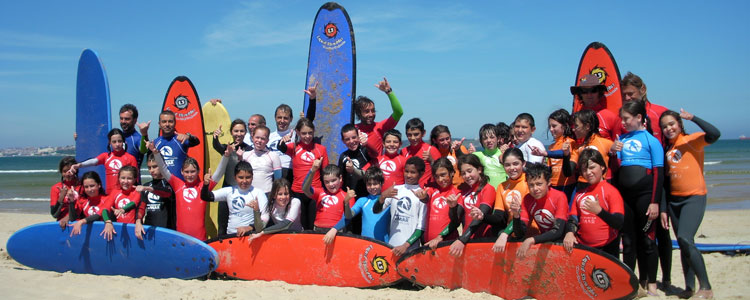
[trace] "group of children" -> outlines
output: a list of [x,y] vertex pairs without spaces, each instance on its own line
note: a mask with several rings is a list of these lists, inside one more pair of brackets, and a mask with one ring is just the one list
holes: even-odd
[[[712,296],[702,257],[692,242],[705,208],[706,191],[703,179],[703,147],[719,139],[719,130],[689,113],[668,111],[647,101],[645,85],[640,78],[628,72],[621,85],[625,101],[618,116],[601,106],[606,89],[595,76],[587,75],[571,91],[584,108],[572,114],[560,108],[546,119],[554,142],[547,148],[532,136],[536,129],[533,115],[521,113],[511,123],[485,124],[479,128],[481,152],[452,138],[447,125],[437,125],[431,131],[429,144],[423,141],[426,129],[419,117],[406,121],[404,133],[409,144],[402,148],[402,133],[395,129],[404,111],[386,79],[375,85],[389,97],[393,113],[377,123],[374,102],[360,95],[355,102],[355,113],[360,123],[343,126],[339,136],[348,149],[340,154],[337,164],[329,164],[327,150],[315,138],[314,111],[308,111],[291,131],[292,109],[281,104],[274,113],[278,131],[271,133],[262,116],[254,115],[247,126],[242,120],[234,120],[229,129],[234,141],[222,146],[215,137],[223,133],[220,127],[214,134],[213,148],[224,155],[216,171],[200,180],[197,160],[186,156],[188,147],[197,145],[195,136],[174,132],[174,114],[166,110],[158,116],[162,135],[152,142],[148,138],[148,123],[139,123],[140,135],[135,130],[137,110],[130,104],[120,110],[121,128],[109,132],[110,151],[81,163],[66,157],[60,162],[61,182],[52,187],[51,210],[63,226],[76,219],[72,234],[79,234],[82,224],[102,219],[108,224],[102,234],[109,240],[115,233],[111,221],[136,223],[136,237],[142,238],[144,224],[168,227],[205,240],[205,201],[226,201],[227,219],[222,222],[227,234],[248,235],[249,243],[263,235],[288,230],[312,230],[324,233],[323,242],[330,245],[338,232],[346,231],[387,242],[397,257],[423,244],[435,248],[442,242],[450,242],[450,254],[461,256],[466,243],[475,238],[494,237],[493,252],[504,252],[508,241],[522,242],[515,255],[523,258],[533,244],[558,241],[570,252],[576,243],[592,247],[619,258],[621,242],[624,262],[633,270],[637,263],[644,292],[656,294],[657,245],[655,236],[657,227],[669,229],[670,219],[681,248],[688,295]],[[87,172],[77,179],[77,168],[105,164],[107,180],[106,193],[96,172]],[[138,186],[138,168],[145,153],[152,182]],[[685,134],[682,119],[695,121],[706,133]],[[224,175],[224,187],[213,191],[215,182]],[[694,277],[699,277],[701,291],[695,290]],[[315,100],[315,86],[305,91]]]

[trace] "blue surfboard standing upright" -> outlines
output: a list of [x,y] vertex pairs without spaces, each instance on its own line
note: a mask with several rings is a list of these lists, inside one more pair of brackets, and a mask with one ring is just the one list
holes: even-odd
[[[340,130],[346,123],[353,123],[354,116],[353,109],[356,81],[356,62],[354,33],[350,19],[345,9],[340,5],[334,2],[328,2],[321,6],[317,14],[313,25],[310,43],[308,66],[305,87],[317,86],[316,113],[314,122],[316,127],[315,136],[322,137],[321,144],[327,148],[330,161],[337,161],[338,155],[347,149],[340,138]],[[303,111],[307,111],[309,104],[309,96],[305,94]]]
[[[110,97],[107,77],[103,66],[96,52],[90,49],[85,49],[81,55],[78,66],[76,96],[76,161],[81,162],[107,151],[108,140],[107,135],[111,128],[111,116]],[[102,180],[106,181],[104,166],[99,166],[82,168],[78,172],[79,177],[88,171],[96,171]],[[107,186],[104,181],[102,186]]]

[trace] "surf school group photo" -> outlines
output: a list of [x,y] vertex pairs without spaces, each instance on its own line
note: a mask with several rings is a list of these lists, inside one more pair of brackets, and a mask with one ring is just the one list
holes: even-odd
[[[111,240],[119,234],[112,222],[135,223],[132,234],[140,240],[146,235],[145,225],[168,228],[206,241],[205,204],[218,201],[218,239],[237,236],[243,247],[262,246],[264,236],[285,232],[317,232],[321,249],[333,244],[345,232],[389,244],[394,258],[415,254],[422,245],[434,250],[442,245],[450,256],[461,257],[473,239],[493,242],[484,251],[496,253],[512,252],[519,260],[533,254],[532,246],[547,243],[559,243],[570,253],[579,245],[590,247],[638,272],[639,296],[654,296],[677,289],[671,284],[672,246],[669,230],[673,230],[680,248],[685,281],[679,297],[709,298],[713,296],[705,262],[693,241],[706,207],[706,185],[703,178],[703,148],[718,140],[720,133],[713,125],[682,109],[671,110],[648,101],[646,83],[638,76],[629,72],[620,82],[623,104],[616,113],[606,107],[606,88],[595,75],[585,73],[571,89],[578,111],[559,109],[544,117],[520,112],[515,119],[476,125],[481,145],[466,144],[451,134],[448,124],[425,124],[418,118],[401,120],[404,110],[410,109],[408,100],[402,103],[386,78],[374,85],[381,94],[376,97],[358,96],[352,106],[358,123],[344,125],[334,137],[316,135],[316,85],[304,90],[310,100],[307,111],[296,116],[290,105],[280,103],[274,112],[230,112],[234,115],[250,115],[248,119],[235,119],[228,127],[206,128],[214,137],[203,146],[194,134],[175,131],[176,113],[166,109],[158,115],[159,136],[149,136],[150,122],[139,122],[138,108],[128,103],[119,108],[120,127],[107,132],[107,151],[81,162],[67,156],[58,163],[61,180],[50,189],[50,211],[61,227],[72,226],[70,236],[80,235],[84,225],[103,220],[102,239]],[[191,147],[205,147],[222,157],[216,167],[204,171],[188,153]],[[320,141],[324,138],[335,138],[346,146],[335,161]],[[531,135],[545,128],[555,140],[547,147]],[[376,113],[374,101],[390,101],[390,115]],[[104,177],[93,170],[80,174],[80,168],[104,165]],[[685,132],[683,122],[697,123],[702,132]],[[141,180],[140,167],[146,167],[152,180]],[[232,140],[222,145],[219,136],[230,135]],[[215,98],[205,105],[221,105],[221,100]],[[662,268],[662,278],[657,278],[657,269]]]

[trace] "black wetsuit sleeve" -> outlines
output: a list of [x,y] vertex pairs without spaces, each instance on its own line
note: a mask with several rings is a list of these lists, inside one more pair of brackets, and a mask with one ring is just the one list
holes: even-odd
[[562,167],[563,175],[566,177],[570,177],[574,174],[576,166],[575,162],[570,161],[570,157],[569,155],[567,156],[563,156],[563,163]]
[[292,221],[286,219],[284,220],[264,229],[263,232],[266,234],[270,234],[280,232],[286,230],[292,225]]
[[[459,240],[465,244],[468,242],[472,235],[483,222],[482,220],[474,219],[464,231]],[[486,204],[481,204],[479,208],[484,215],[490,215],[492,212],[492,207]],[[466,213],[468,212],[463,212]]]
[[519,218],[521,217],[515,217],[513,220],[513,232],[516,237],[517,238],[521,239],[521,238],[525,237],[526,230],[528,225]]
[[204,184],[202,188],[201,189],[201,199],[205,201],[211,202],[215,201],[214,194],[213,194],[208,186]]
[[196,146],[200,144],[200,140],[198,137],[191,134],[191,135],[188,136],[188,148]]
[[707,143],[711,144],[717,141],[721,134],[718,128],[694,115],[692,121],[696,123],[706,134],[704,138]]
[[288,149],[288,148],[285,142],[279,141],[278,145],[277,146],[277,150],[278,150],[282,153],[286,153]]
[[660,204],[662,199],[663,189],[663,179],[664,181],[663,167],[654,167],[652,170],[652,174],[654,178],[654,182],[653,182],[651,203],[655,203]]
[[565,231],[565,233],[572,232],[572,233],[576,233],[578,229],[579,220],[577,216],[571,215],[568,220],[566,224]]
[[596,215],[601,218],[606,224],[615,229],[619,230],[622,228],[624,221],[624,215],[619,213],[612,214],[602,209],[599,214]]
[[307,110],[305,113],[305,117],[311,121],[311,122],[314,121],[316,114],[316,98],[310,98],[309,101]]
[[220,143],[218,139],[213,139],[213,141],[212,145],[214,149],[214,150],[223,155],[227,148],[227,146]]
[[101,216],[97,214],[93,214],[85,218],[86,222],[89,224],[100,219],[101,217]]
[[50,211],[51,215],[55,218],[57,218],[61,210],[62,204],[59,200],[55,205],[50,206]]
[[507,225],[507,220],[506,213],[504,210],[494,209],[491,214],[485,215],[484,220],[484,222],[490,225],[494,228],[500,228],[500,230],[504,229]]
[[566,220],[560,219],[556,219],[552,228],[548,231],[544,233],[538,235],[534,237],[534,242],[537,244],[541,243],[548,242],[556,241],[562,238],[564,233],[564,228],[566,224]]
[[377,214],[381,212],[383,209],[383,203],[382,203],[379,198],[378,201],[375,202],[373,206],[373,213]]

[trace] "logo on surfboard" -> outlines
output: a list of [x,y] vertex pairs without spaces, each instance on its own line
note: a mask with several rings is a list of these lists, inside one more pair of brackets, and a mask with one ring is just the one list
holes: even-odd
[[[323,39],[319,34],[317,37],[317,41],[322,44],[323,48],[327,50],[333,50],[339,48],[347,42],[342,38],[337,36],[339,32],[338,26],[334,23],[330,22],[323,27],[323,35],[328,39]],[[334,41],[328,41],[332,39]]]
[[589,70],[589,74],[595,75],[598,79],[599,80],[599,84],[607,86],[606,87],[607,92],[606,90],[605,96],[608,97],[618,90],[614,83],[607,85],[606,82],[609,77],[609,75],[605,67],[599,66],[600,65],[596,65],[591,69]]
[[189,103],[190,103],[189,99],[185,96],[181,95],[178,95],[174,100],[174,104],[179,110],[183,110],[188,107]]
[[336,25],[336,24],[329,22],[324,28],[324,33],[326,37],[330,38],[334,38],[338,33],[338,28]]
[[373,272],[381,276],[381,277],[389,271],[389,263],[385,257],[386,256],[379,256],[376,254],[373,255],[372,259],[369,259],[369,254],[374,249],[373,245],[368,245],[365,249],[364,253],[360,255],[358,260],[358,264],[362,277],[369,283],[375,280],[375,279],[371,272]]

